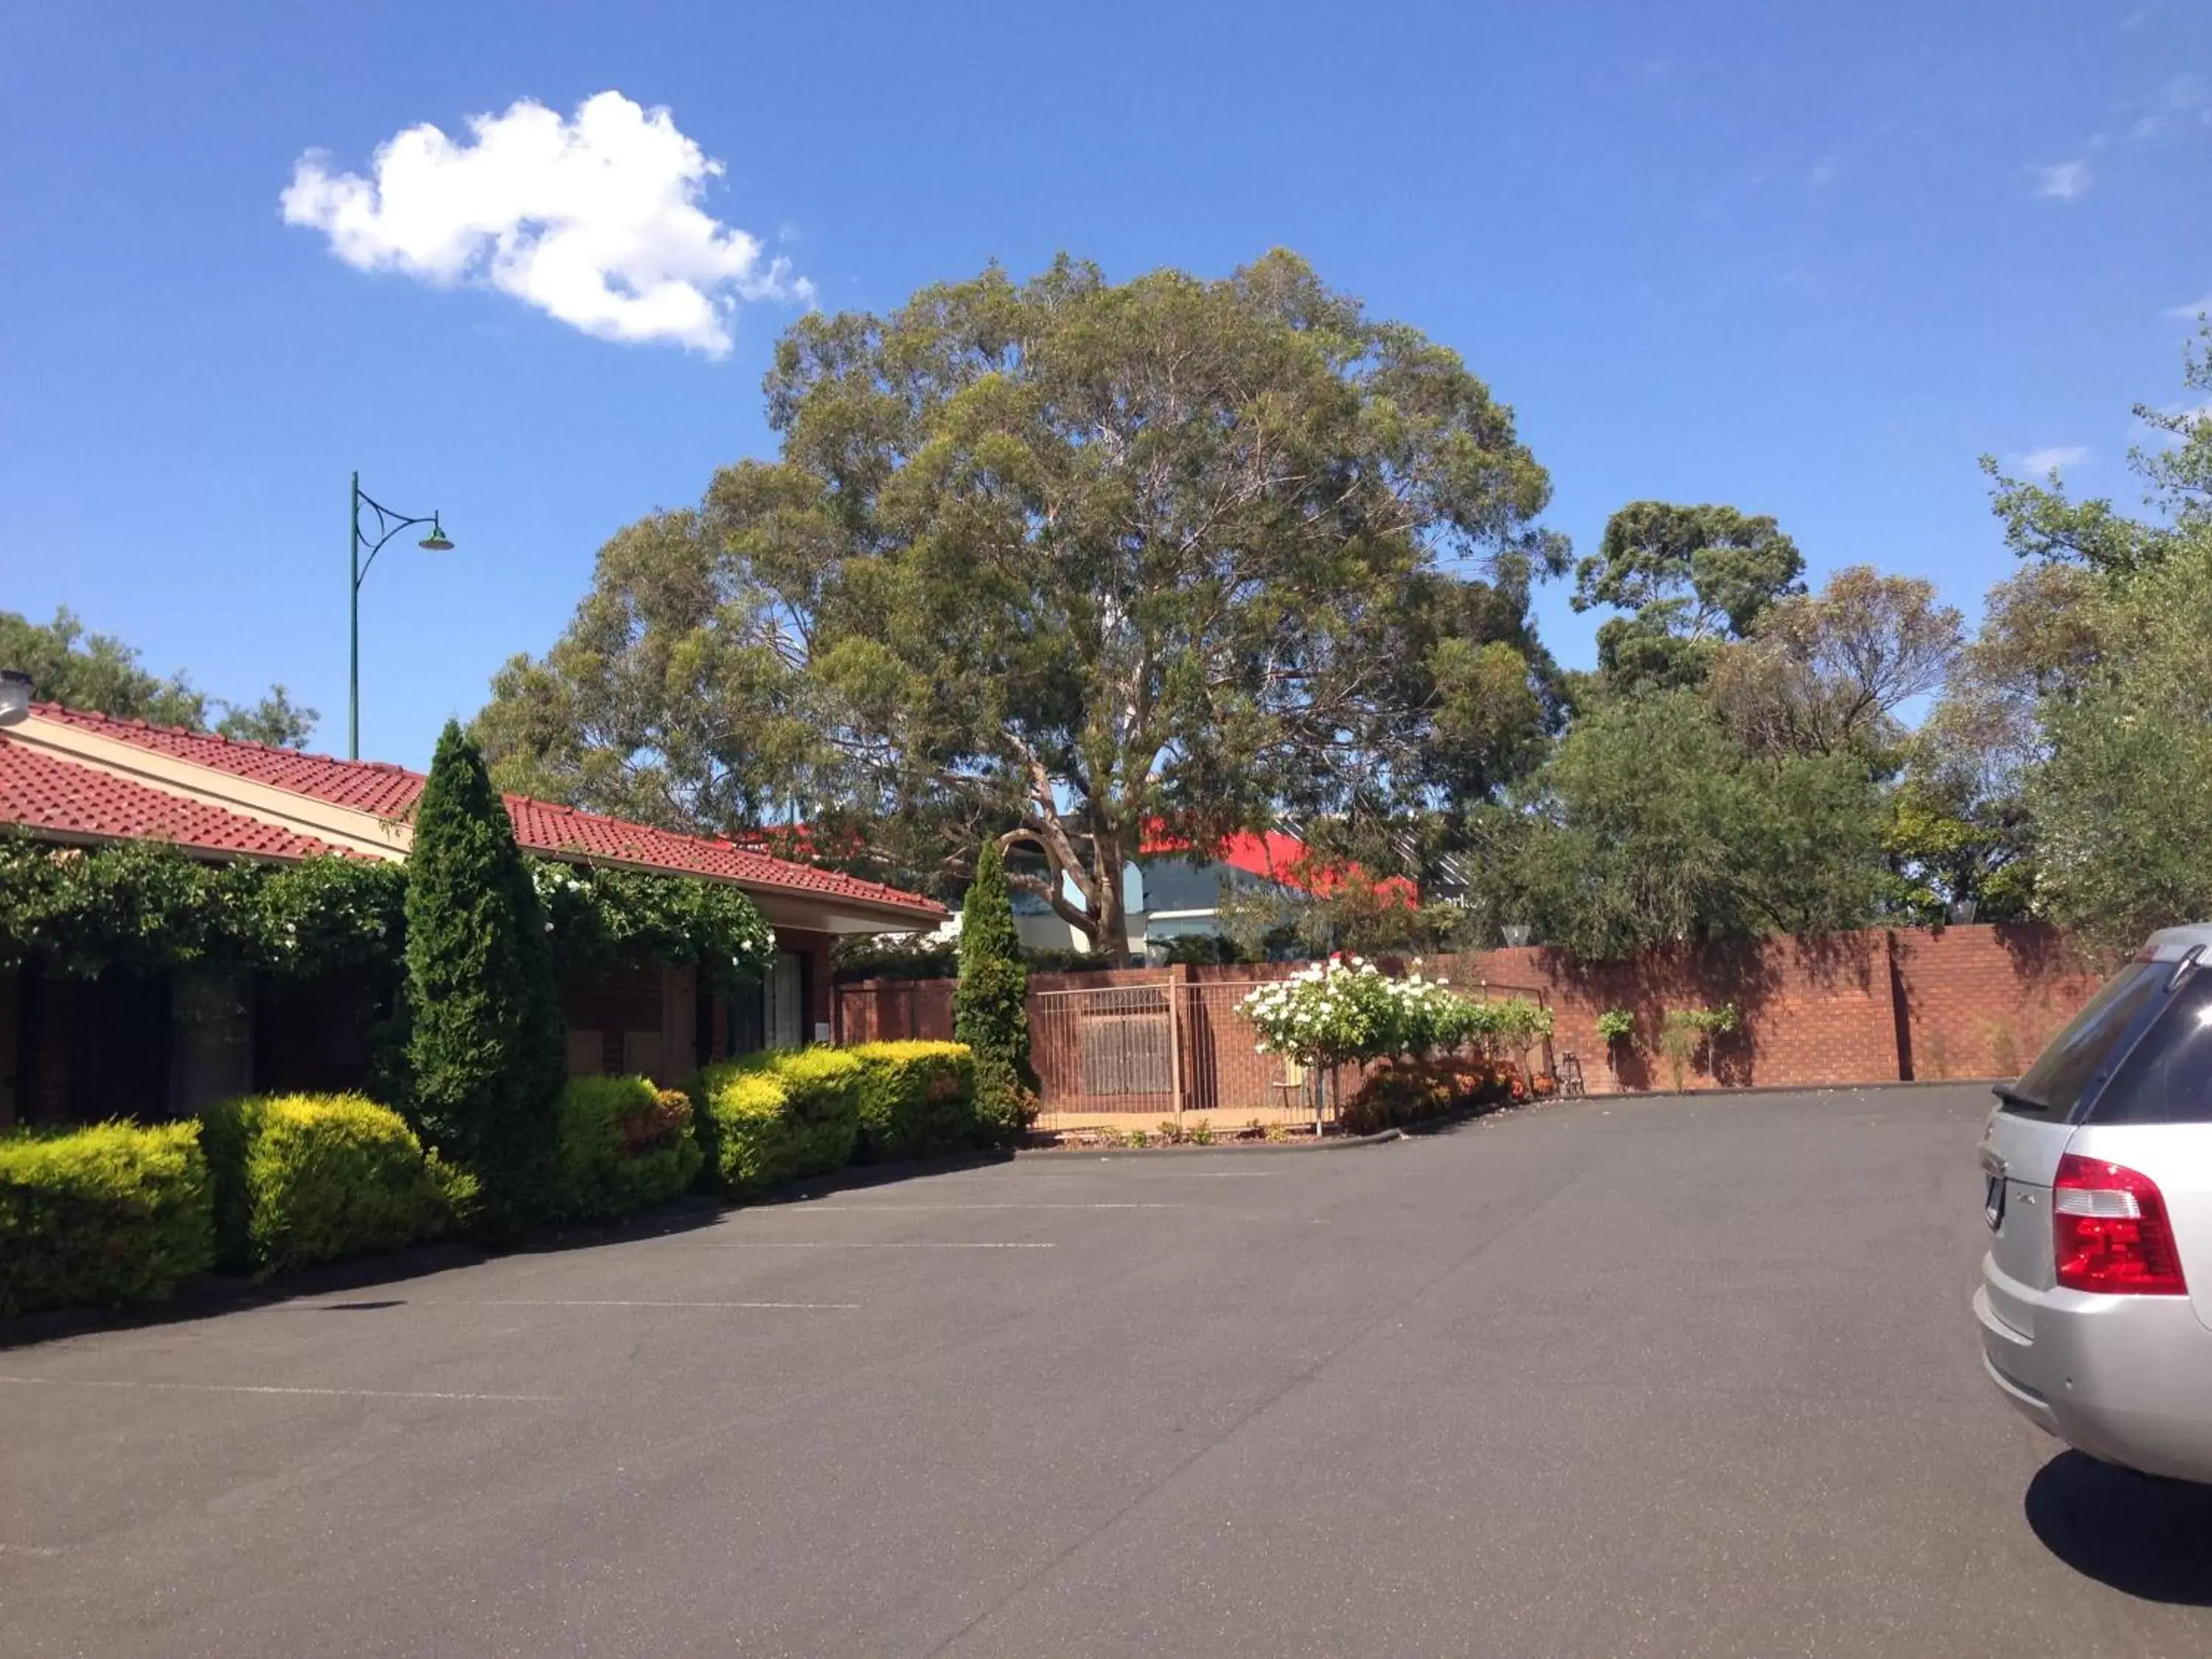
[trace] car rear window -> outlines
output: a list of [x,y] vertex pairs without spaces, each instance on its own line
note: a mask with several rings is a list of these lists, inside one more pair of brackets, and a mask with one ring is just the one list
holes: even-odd
[[2069,1119],[2090,1087],[2119,1059],[2147,1007],[2162,996],[2172,964],[2133,961],[2102,988],[2045,1049],[2017,1083],[1999,1091],[2002,1109],[2017,1115],[2062,1121]]
[[2196,968],[2119,1062],[2109,1082],[2092,1097],[2086,1121],[2100,1124],[2167,1124],[2212,1122],[2212,970]]

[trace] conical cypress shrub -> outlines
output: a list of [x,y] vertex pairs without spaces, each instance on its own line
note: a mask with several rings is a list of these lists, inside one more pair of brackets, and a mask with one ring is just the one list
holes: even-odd
[[410,1105],[419,1132],[442,1156],[475,1173],[480,1186],[483,1230],[495,1237],[514,1237],[543,1217],[548,1202],[555,1134],[553,1106],[565,1072],[565,1040],[544,913],[502,801],[489,782],[480,752],[455,721],[441,736],[428,777],[416,805],[406,900]]
[[1021,955],[1000,852],[994,842],[985,842],[977,861],[976,872],[963,906],[959,948],[959,977],[955,1000],[955,1034],[975,1054],[978,1107],[994,1139],[1008,1144],[1018,1139],[1034,1113],[1035,1074],[1032,1069],[1026,1004],[1027,969]]

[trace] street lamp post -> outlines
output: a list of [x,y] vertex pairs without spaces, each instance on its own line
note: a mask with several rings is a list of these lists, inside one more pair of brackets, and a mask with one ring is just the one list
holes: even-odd
[[[431,551],[450,550],[453,544],[444,535],[436,513],[423,518],[400,515],[364,495],[356,471],[351,475],[349,513],[350,561],[349,614],[349,759],[359,760],[358,697],[359,641],[358,604],[359,588],[379,550],[402,529],[425,524],[431,526],[431,532],[418,545]],[[361,513],[364,505],[376,515],[375,535],[372,541],[362,527]],[[369,547],[366,561],[362,557],[364,543]]]

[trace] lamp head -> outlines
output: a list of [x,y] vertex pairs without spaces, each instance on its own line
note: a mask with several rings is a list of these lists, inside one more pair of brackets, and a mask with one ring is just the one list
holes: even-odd
[[425,550],[434,551],[451,550],[454,544],[446,537],[439,522],[438,516],[434,514],[431,532],[420,542],[419,545]]

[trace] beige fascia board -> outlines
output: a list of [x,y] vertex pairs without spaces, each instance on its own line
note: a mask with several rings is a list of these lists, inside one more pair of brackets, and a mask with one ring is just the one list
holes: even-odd
[[136,782],[180,799],[223,808],[348,850],[387,861],[404,861],[411,842],[411,826],[404,821],[382,819],[372,812],[336,805],[33,714],[9,731],[9,738],[58,757]]

